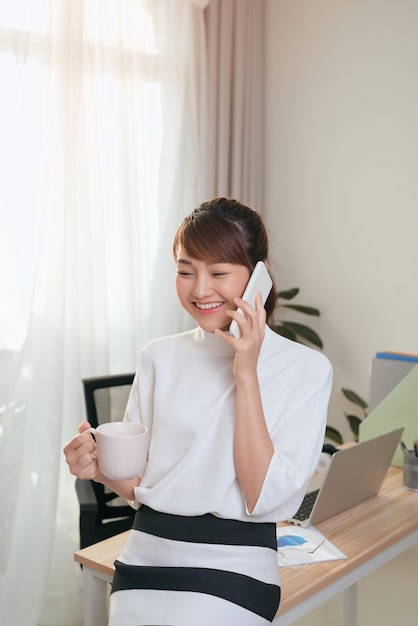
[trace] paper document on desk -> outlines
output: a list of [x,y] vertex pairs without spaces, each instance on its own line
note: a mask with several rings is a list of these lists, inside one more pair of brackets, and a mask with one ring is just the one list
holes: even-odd
[[317,563],[319,562],[343,559],[348,558],[330,542],[318,531],[313,527],[304,528],[289,525],[277,527],[276,531],[278,550],[278,556],[279,566],[294,566]]

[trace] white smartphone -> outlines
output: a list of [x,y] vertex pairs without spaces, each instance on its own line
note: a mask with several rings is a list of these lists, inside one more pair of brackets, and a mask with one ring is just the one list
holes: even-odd
[[[263,261],[258,261],[251,275],[244,292],[242,299],[249,303],[253,307],[255,308],[255,300],[257,292],[261,292],[262,301],[264,305],[272,288],[272,280]],[[239,340],[241,334],[239,325],[234,319],[229,326],[229,333]],[[242,309],[239,308],[236,310],[244,316]]]

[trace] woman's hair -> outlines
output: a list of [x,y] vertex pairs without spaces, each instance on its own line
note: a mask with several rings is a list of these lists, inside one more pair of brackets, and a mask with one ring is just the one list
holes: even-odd
[[[174,257],[177,258],[177,251],[180,246],[191,258],[213,262],[220,262],[245,265],[251,273],[259,260],[268,261],[268,238],[265,226],[258,212],[236,200],[220,197],[203,203],[184,219],[175,236],[173,244]],[[277,294],[273,279],[273,287],[265,304],[267,320],[271,317],[277,303]]]

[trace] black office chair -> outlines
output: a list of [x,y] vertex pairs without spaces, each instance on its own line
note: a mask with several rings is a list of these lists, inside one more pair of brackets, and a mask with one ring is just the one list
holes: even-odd
[[[75,485],[80,507],[79,527],[80,531],[80,548],[85,547],[124,531],[129,530],[132,526],[135,510],[113,492],[106,488],[102,484],[87,480],[76,479]],[[130,390],[134,377],[133,372],[128,374],[112,375],[82,379],[87,417],[92,427],[96,428],[102,423],[122,420],[127,403]]]

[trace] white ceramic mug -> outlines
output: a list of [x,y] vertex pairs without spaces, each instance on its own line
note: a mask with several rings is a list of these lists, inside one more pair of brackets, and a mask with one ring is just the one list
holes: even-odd
[[99,425],[97,429],[91,428],[86,431],[92,433],[95,438],[97,446],[97,458],[100,469],[104,476],[114,480],[124,480],[133,478],[142,475],[146,462],[148,443],[148,429],[143,424],[128,422],[110,422]]

